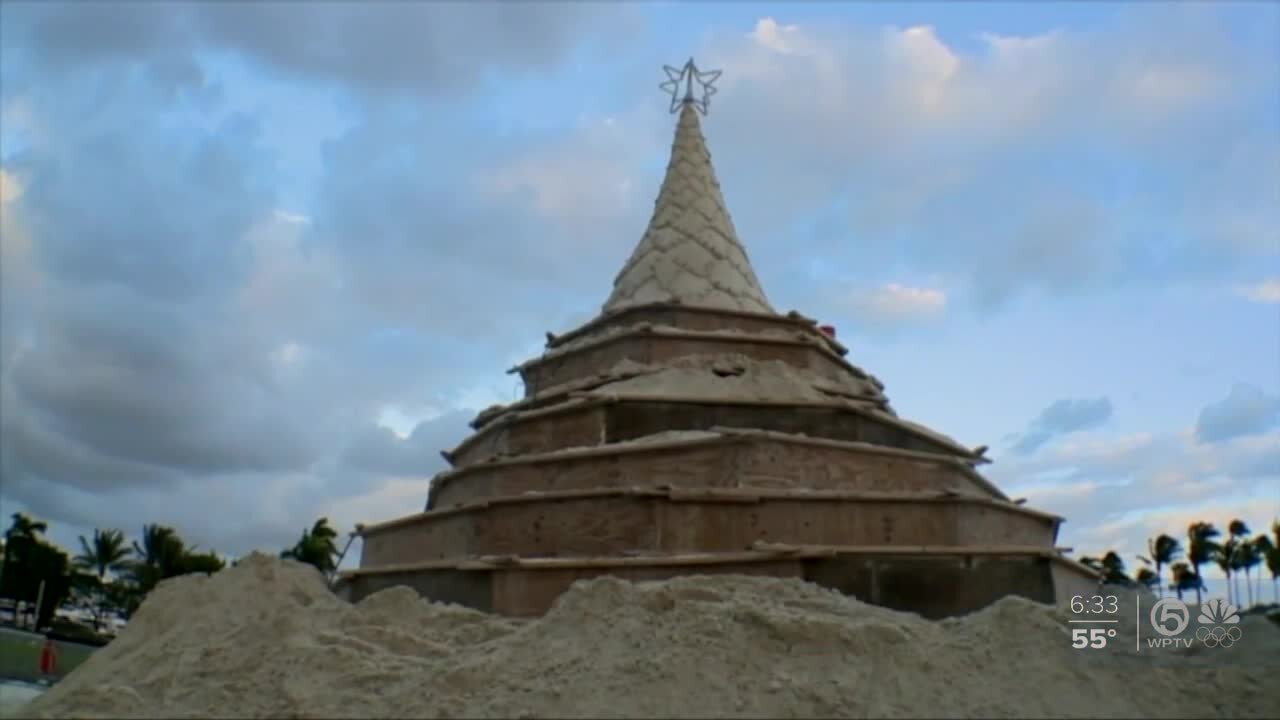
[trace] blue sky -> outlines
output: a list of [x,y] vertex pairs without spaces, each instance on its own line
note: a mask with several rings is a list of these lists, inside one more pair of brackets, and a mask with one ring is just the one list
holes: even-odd
[[514,397],[508,367],[540,351],[543,330],[564,331],[597,313],[615,273],[643,232],[674,127],[658,88],[662,66],[689,58],[726,71],[704,127],[733,219],[773,304],[834,323],[854,362],[881,377],[897,412],[974,445],[991,445],[989,475],[1010,493],[1068,517],[1063,542],[1087,553],[1117,548],[1130,559],[1157,530],[1182,535],[1190,518],[1225,524],[1238,515],[1262,531],[1280,514],[1280,153],[1279,9],[1267,3],[764,3],[218,4],[4,4],[0,14],[0,169],[4,172],[0,361],[4,393],[1,504],[49,518],[63,543],[92,527],[170,522],[203,546],[230,552],[284,545],[321,512],[348,526],[418,510],[442,448],[457,444],[475,410]]

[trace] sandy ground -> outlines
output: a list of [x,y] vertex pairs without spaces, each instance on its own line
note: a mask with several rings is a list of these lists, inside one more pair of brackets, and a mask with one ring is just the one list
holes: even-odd
[[[1253,643],[1237,646],[1230,666],[1191,667],[1191,658],[1157,666],[1133,658],[1088,656],[1070,648],[1066,610],[1011,597],[965,618],[934,622],[876,607],[800,581],[737,577],[696,577],[636,585],[608,578],[578,584],[541,620],[517,621],[423,601],[407,588],[388,589],[352,606],[329,594],[314,569],[259,554],[212,577],[183,577],[162,584],[116,640],[20,713],[27,717],[1190,717],[1274,717],[1280,714],[1280,668],[1280,631],[1263,618],[1247,617],[1241,626]],[[1120,626],[1117,647],[1133,647],[1133,622]]]

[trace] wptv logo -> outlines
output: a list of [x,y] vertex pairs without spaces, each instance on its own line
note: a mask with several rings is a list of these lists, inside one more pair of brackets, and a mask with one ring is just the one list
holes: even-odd
[[1198,626],[1191,637],[1182,636],[1191,623],[1191,611],[1185,602],[1173,598],[1166,598],[1156,602],[1150,610],[1149,620],[1158,637],[1147,638],[1147,648],[1161,649],[1191,648],[1194,643],[1198,642],[1208,648],[1229,648],[1242,638],[1238,608],[1220,598],[1213,598],[1201,605],[1196,619]]

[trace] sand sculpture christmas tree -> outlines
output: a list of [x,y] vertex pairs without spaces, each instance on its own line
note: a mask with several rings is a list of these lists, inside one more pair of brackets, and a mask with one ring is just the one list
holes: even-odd
[[1098,577],[1054,548],[1061,518],[1014,503],[975,470],[987,459],[937,432],[896,417],[877,378],[852,365],[829,330],[795,312],[780,315],[771,307],[726,209],[700,126],[718,73],[701,73],[691,59],[683,68],[667,68],[677,122],[671,157],[648,228],[616,280],[600,315],[566,334],[548,337],[546,352],[512,370],[524,379],[524,399],[484,411],[471,423],[475,433],[445,456],[453,467],[432,479],[425,512],[362,528],[361,567],[339,576],[338,591],[354,600],[392,585],[408,585],[427,597],[509,615],[540,615],[576,580],[607,574],[640,581],[680,575],[734,573],[804,578],[878,604],[937,617],[967,612],[1012,593],[1047,602],[1091,591]]

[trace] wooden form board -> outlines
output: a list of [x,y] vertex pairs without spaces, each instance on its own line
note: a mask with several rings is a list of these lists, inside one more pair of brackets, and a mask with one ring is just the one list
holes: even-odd
[[608,402],[601,400],[576,400],[567,403],[521,414],[487,425],[467,438],[451,452],[445,453],[446,458],[454,467],[464,467],[495,458],[560,450],[568,448],[597,446],[604,443],[607,423]]
[[959,495],[762,491],[748,492],[717,491],[697,492],[632,490],[562,493],[506,498],[497,501],[424,513],[364,529],[361,567],[374,567],[431,560],[492,555],[551,556],[621,555],[630,552],[669,553],[741,551],[758,541],[804,544],[857,545],[932,545],[1011,544],[1053,547],[1060,519],[1013,505]]
[[779,361],[797,369],[809,371],[817,377],[837,382],[866,378],[865,372],[854,368],[829,348],[815,341],[769,336],[758,336],[708,332],[666,331],[660,328],[625,331],[602,337],[597,341],[536,359],[519,368],[528,396],[536,395],[544,389],[596,374],[602,368],[609,368],[623,360],[647,364],[664,364],[680,358],[701,355],[741,354],[758,361]]
[[843,554],[832,558],[806,563],[806,579],[870,603],[937,619],[976,611],[1008,595],[1018,595],[1037,602],[1053,602],[1054,592],[1051,562],[1035,555],[907,556],[889,557],[881,556]]
[[781,330],[808,333],[830,346],[838,355],[845,356],[849,350],[838,341],[820,332],[815,321],[794,312],[783,315],[708,307],[692,306],[668,302],[659,302],[625,307],[616,311],[599,315],[581,326],[549,339],[547,348],[555,348],[585,335],[601,333],[616,327],[628,327],[645,323],[680,327],[691,330],[710,331],[728,329],[749,332],[762,332]]
[[848,442],[861,442],[899,449],[948,454],[975,465],[982,461],[969,450],[948,439],[914,427],[890,416],[866,411],[845,402],[788,402],[644,396],[624,397],[586,397],[565,404],[514,415],[484,426],[445,455],[454,467],[465,467],[504,457],[557,451],[632,440],[664,432],[684,430],[708,430],[718,427],[748,428]]
[[1004,499],[1004,495],[966,464],[948,455],[900,450],[862,443],[824,440],[781,433],[713,428],[714,436],[607,446],[515,457],[507,460],[468,466],[436,477],[431,486],[428,510],[531,492],[630,487],[700,487],[886,491],[950,491]]
[[843,548],[820,552],[812,548],[786,556],[757,553],[726,555],[716,562],[705,557],[644,558],[642,562],[620,562],[607,559],[587,559],[579,564],[556,560],[532,560],[515,566],[475,565],[464,567],[436,565],[344,573],[340,585],[342,594],[355,601],[386,587],[405,584],[432,600],[453,602],[510,616],[527,617],[544,614],[575,581],[606,575],[629,581],[659,580],[679,576],[728,574],[802,578],[879,605],[936,618],[973,612],[1007,595],[1020,595],[1043,603],[1085,592],[1089,586],[1070,567],[1029,549],[1008,548],[957,554],[940,548],[935,552],[887,553],[882,547],[866,553]]

